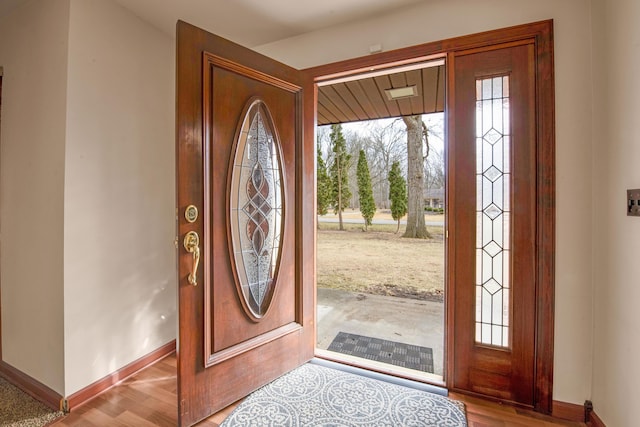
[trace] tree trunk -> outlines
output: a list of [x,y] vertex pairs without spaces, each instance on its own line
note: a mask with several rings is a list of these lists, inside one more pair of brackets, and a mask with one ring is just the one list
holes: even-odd
[[395,234],[397,234],[399,232],[400,222],[402,220],[398,219],[397,222],[397,228]]
[[338,189],[338,207],[339,225],[339,229],[340,231],[344,231],[342,212],[343,208],[342,193],[342,168],[341,170],[342,165],[338,164],[338,180],[339,184]]
[[406,229],[403,237],[414,238],[432,238],[426,228],[424,216],[424,162],[425,158],[423,150],[423,124],[421,116],[410,116],[402,118],[407,128],[407,160],[408,212]]

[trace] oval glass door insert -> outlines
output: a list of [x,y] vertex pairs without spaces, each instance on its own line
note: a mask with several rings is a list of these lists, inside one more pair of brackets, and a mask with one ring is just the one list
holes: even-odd
[[277,133],[267,106],[263,101],[254,99],[249,102],[238,126],[231,173],[229,199],[229,213],[232,255],[235,268],[237,289],[244,308],[248,315],[256,320],[261,319],[267,312],[274,294],[282,242],[284,205],[280,144]]

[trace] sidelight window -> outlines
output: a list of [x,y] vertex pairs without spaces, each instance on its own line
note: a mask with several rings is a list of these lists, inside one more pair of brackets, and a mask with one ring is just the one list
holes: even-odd
[[511,215],[510,196],[511,186],[510,151],[511,147],[510,136],[509,75],[476,80],[476,282],[476,343],[504,347],[509,347],[510,302],[510,250]]

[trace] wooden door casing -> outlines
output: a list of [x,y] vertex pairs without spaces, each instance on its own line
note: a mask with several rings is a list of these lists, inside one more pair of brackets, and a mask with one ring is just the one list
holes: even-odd
[[[315,267],[314,178],[315,145],[313,141],[313,84],[305,74],[186,23],[180,21],[177,26],[177,113],[176,132],[179,286],[178,290],[179,336],[177,345],[179,417],[180,425],[191,425],[230,404],[313,357],[315,337],[314,315],[315,303],[314,280]],[[229,243],[227,195],[230,163],[234,156],[234,139],[241,116],[248,101],[257,95],[269,105],[281,142],[285,200],[284,233],[280,263],[271,309],[258,321],[245,314],[236,286]],[[182,247],[182,239],[190,230],[199,233],[202,253],[197,286],[192,286],[187,279],[192,267],[192,255]],[[193,224],[187,221],[184,214],[186,207],[193,204],[198,208],[199,216]]]
[[[555,241],[555,146],[554,51],[553,20],[546,20],[447,39],[319,66],[307,69],[318,83],[338,77],[352,76],[365,72],[416,63],[436,57],[447,56],[447,111],[452,111],[456,88],[451,58],[455,57],[455,53],[472,49],[487,50],[494,46],[512,43],[519,44],[527,40],[533,43],[534,49],[536,128],[536,257],[535,273],[536,277],[535,348],[535,370],[534,410],[550,414],[552,409],[554,337]],[[445,295],[445,382],[448,388],[453,388],[452,381],[454,376],[456,315],[455,303],[459,293],[456,287],[455,247],[448,238],[445,242],[447,263],[445,275],[446,286]],[[456,196],[452,190],[456,182],[456,171],[449,167],[450,159],[455,156],[456,114],[447,114],[446,123],[448,146],[445,156],[448,178],[446,191],[447,207],[445,225],[449,227],[456,212]],[[456,231],[448,228],[450,236]]]
[[[3,360],[2,355],[2,325],[1,306],[2,308],[1,299],[1,291],[0,294],[0,362]],[[1,66],[0,69],[0,122],[1,124],[2,106],[2,89],[3,71]],[[1,289],[1,282],[0,284],[0,291]],[[1,130],[1,125],[0,128]]]

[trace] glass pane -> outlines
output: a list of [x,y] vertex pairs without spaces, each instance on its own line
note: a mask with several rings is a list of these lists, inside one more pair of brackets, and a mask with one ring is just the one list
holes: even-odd
[[[482,129],[482,124],[483,126],[482,120],[476,120],[476,135],[481,135],[483,134]],[[476,117],[481,117],[482,113],[482,103],[483,102],[480,101],[476,102]]]
[[481,323],[482,319],[482,315],[481,308],[482,304],[481,293],[481,289],[477,289],[480,287],[476,285],[476,321]]
[[476,289],[476,342],[483,344],[502,347],[509,347],[510,294],[509,289],[510,267],[508,252],[510,245],[510,199],[511,184],[510,163],[509,76],[500,76],[476,81],[476,138],[481,141],[476,143],[476,172],[477,176],[476,195],[476,250],[477,254],[476,267]]
[[275,279],[281,246],[283,203],[283,191],[280,152],[278,142],[275,138],[274,126],[265,104],[261,101],[253,101],[242,120],[236,148],[230,187],[230,220],[231,238],[239,292],[250,315],[259,319],[266,313],[272,298],[275,287]]
[[497,325],[492,325],[492,340],[491,344],[497,346],[502,346],[503,344],[502,330],[503,328],[501,326]]
[[[476,153],[481,153],[483,148],[484,141],[483,138],[476,138]],[[483,161],[482,156],[477,155],[479,156],[476,156],[476,170],[478,170],[482,169],[482,163]]]
[[497,77],[493,79],[493,90],[492,99],[499,99],[503,97],[502,92],[502,77]]
[[492,115],[492,119],[493,127],[498,133],[502,134],[504,133],[503,122],[503,103],[501,99],[494,99],[492,103],[493,108]]
[[493,221],[492,228],[492,237],[495,242],[504,249],[504,235],[503,231],[504,225],[504,215],[500,215]]
[[482,160],[482,169],[479,173],[489,170],[493,165],[494,161],[493,163],[492,145],[487,141],[486,136],[491,136],[486,134],[483,145]]
[[[492,189],[492,184],[490,180],[483,174],[483,182],[481,200],[482,198],[482,205],[484,209],[485,214],[489,216],[490,218],[494,218],[500,212],[496,212],[493,207],[492,209],[493,204]],[[481,197],[478,194],[477,197]]]
[[[491,99],[487,99],[482,101],[482,116],[483,130],[483,134],[487,134],[491,131],[493,123],[492,122],[493,111]],[[480,136],[482,135],[477,135]]]
[[502,310],[503,308],[502,315],[503,316],[502,323],[503,325],[506,329],[509,325],[509,312],[508,308],[510,304],[510,294],[509,289],[505,288],[504,290],[503,288],[503,303]]
[[504,256],[497,256],[493,258],[493,262],[492,269],[493,279],[502,285],[502,288],[504,288],[504,264],[503,266]]
[[[500,175],[493,183],[493,189],[492,187],[493,195],[493,202],[499,209],[504,210],[503,200],[504,202],[503,190],[505,189],[503,184],[505,179],[501,173]],[[498,169],[493,169],[496,170]]]
[[483,89],[482,93],[482,97],[481,100],[488,100],[492,99],[492,79],[483,79],[485,80],[481,80]]

